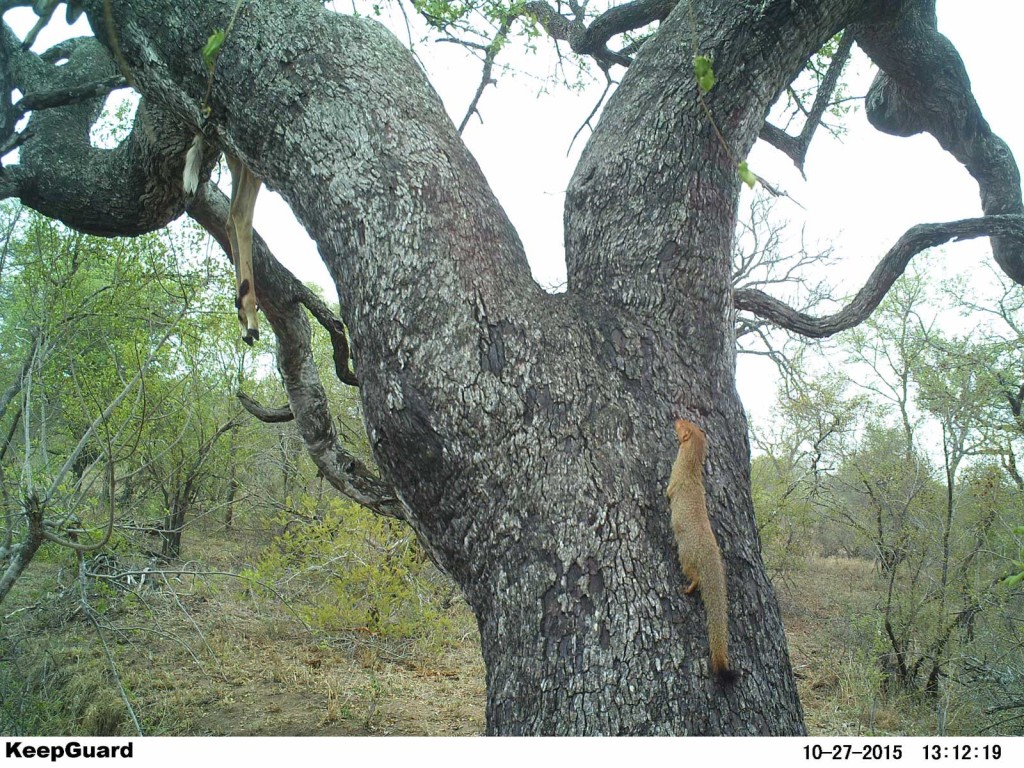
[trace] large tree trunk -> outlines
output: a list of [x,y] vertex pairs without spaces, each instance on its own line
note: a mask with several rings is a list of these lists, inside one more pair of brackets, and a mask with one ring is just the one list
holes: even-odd
[[[696,96],[687,3],[681,3],[637,59],[609,104],[572,181],[566,207],[568,293],[548,296],[534,283],[517,236],[409,52],[374,21],[330,14],[317,3],[256,0],[243,4],[218,61],[207,130],[283,196],[315,240],[339,290],[375,457],[402,497],[407,518],[437,561],[457,580],[478,618],[487,670],[487,731],[502,734],[801,734],[803,724],[777,604],[761,560],[751,504],[746,421],[734,385],[734,329],[729,267],[739,185],[735,163],[752,145],[771,101],[810,56],[863,2],[693,3],[700,51],[714,58],[718,82],[706,101],[730,149],[725,150]],[[199,52],[212,29],[225,27],[235,0],[110,0],[122,50],[138,90],[182,125],[173,147],[198,126],[208,78]],[[683,596],[665,492],[675,449],[672,422],[676,415],[696,421],[708,433],[707,503],[725,561],[730,595],[730,651],[739,682],[724,690],[711,679],[703,603]],[[272,305],[271,280],[257,263],[256,282],[261,305]],[[102,0],[86,3],[97,35],[105,39]],[[307,389],[289,392],[297,412]]]

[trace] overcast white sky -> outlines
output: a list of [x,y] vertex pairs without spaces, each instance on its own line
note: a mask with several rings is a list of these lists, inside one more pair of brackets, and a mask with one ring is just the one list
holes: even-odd
[[[752,169],[797,199],[804,209],[784,199],[777,207],[778,214],[805,228],[809,244],[833,245],[841,263],[828,274],[839,295],[853,293],[886,250],[913,224],[981,215],[977,186],[963,168],[928,135],[899,140],[873,131],[860,110],[853,114],[841,143],[822,133],[809,151],[805,181],[786,158],[767,145],[758,144],[748,160]],[[571,91],[540,79],[554,70],[551,46],[541,39],[536,54],[523,54],[513,41],[498,63],[512,63],[529,74],[498,75],[498,85],[487,90],[479,106],[483,121],[473,118],[463,135],[520,234],[538,282],[548,286],[563,283],[562,204],[565,189],[587,134],[586,130],[567,155],[572,137],[596,104],[604,84],[599,80],[581,91]],[[985,117],[1015,153],[1019,163],[1024,162],[1024,109],[1021,105],[1019,39],[1024,23],[1024,4],[1018,0],[938,0],[939,28],[960,50]],[[264,192],[257,202],[256,227],[280,259],[302,279],[330,285],[314,246],[278,197]],[[412,32],[415,49],[454,120],[459,122],[479,82],[479,64],[456,46],[420,43],[421,33]],[[743,356],[738,374],[741,393],[755,418],[765,418],[774,396],[763,383],[771,373],[766,362]],[[986,243],[978,241],[945,247],[949,264],[970,272],[990,257]],[[870,66],[859,53],[847,73],[850,95],[863,95],[871,78]],[[35,18],[29,13],[10,12],[4,18],[22,35]],[[36,46],[37,51],[63,33],[57,20],[58,14]],[[392,28],[405,43],[410,42],[400,16]],[[352,6],[340,2],[334,4],[343,12]]]

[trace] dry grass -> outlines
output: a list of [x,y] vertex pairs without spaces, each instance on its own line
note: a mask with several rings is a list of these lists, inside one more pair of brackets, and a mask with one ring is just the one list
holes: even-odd
[[[181,577],[108,600],[93,594],[92,606],[112,605],[99,618],[121,682],[147,735],[470,735],[483,733],[483,667],[475,635],[475,620],[464,604],[452,604],[450,617],[461,634],[456,640],[396,641],[353,632],[333,637],[311,631],[282,600],[257,594],[245,583],[229,576]],[[113,735],[135,733],[96,631],[78,603],[77,589],[48,600],[46,611],[20,611],[3,629],[0,680],[10,699],[0,721],[0,731],[13,733],[12,719],[33,734]],[[254,560],[252,541],[217,542],[220,536],[206,536],[203,544],[195,543],[190,554],[206,562],[186,566],[190,570],[226,573]],[[32,586],[57,580],[59,565],[35,562],[21,590],[23,604],[41,595]],[[5,605],[5,614],[24,606]]]
[[[152,589],[109,600],[111,607],[101,617],[122,684],[148,735],[478,735],[484,731],[484,673],[473,617],[463,604],[452,605],[450,616],[457,631],[454,639],[398,642],[360,632],[314,634],[276,597],[260,594],[228,575],[205,578],[182,577]],[[809,732],[819,735],[872,735],[928,733],[931,716],[910,702],[883,698],[863,650],[870,620],[879,598],[871,565],[863,561],[811,557],[778,588]],[[43,599],[46,611],[21,611],[2,629],[3,660],[14,665],[3,678],[24,680],[22,724],[38,735],[67,732],[77,735],[126,734],[134,732],[106,657],[73,592],[46,598],[40,585],[56,583],[59,563],[35,563],[21,596],[23,605]],[[255,560],[261,536],[207,535],[187,549],[209,571],[234,571]]]
[[931,715],[928,709],[909,699],[883,696],[879,691],[876,665],[868,658],[873,622],[881,596],[872,562],[854,559],[809,556],[779,589],[779,594],[790,652],[809,734],[821,736],[870,736],[924,734],[929,732]]
[[[429,663],[415,659],[415,653],[377,647],[371,639],[344,647],[329,647],[295,626],[283,632],[283,622],[249,623],[223,611],[218,600],[187,607],[192,620],[201,628],[208,648],[198,648],[196,628],[170,605],[158,618],[163,636],[140,636],[135,633],[112,647],[121,679],[148,735],[457,735],[482,732],[482,663],[470,644],[444,652]],[[49,637],[45,656],[36,655],[30,674],[40,677],[39,658],[62,670],[58,678],[50,674],[47,687],[56,685],[64,715],[64,729],[71,723],[75,735],[107,735],[133,732],[110,671],[96,643],[67,646],[67,633]]]

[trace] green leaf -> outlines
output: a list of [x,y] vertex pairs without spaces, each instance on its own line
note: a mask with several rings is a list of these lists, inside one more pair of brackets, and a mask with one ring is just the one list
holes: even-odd
[[220,29],[215,29],[208,39],[206,44],[202,50],[202,57],[209,71],[213,72],[216,61],[226,37],[225,31]]
[[707,56],[699,55],[694,58],[693,66],[695,76],[702,93],[708,93],[715,84],[715,77],[711,60]]
[[740,179],[752,189],[756,186],[756,177],[754,173],[748,169],[747,161],[743,160],[738,167],[738,172]]

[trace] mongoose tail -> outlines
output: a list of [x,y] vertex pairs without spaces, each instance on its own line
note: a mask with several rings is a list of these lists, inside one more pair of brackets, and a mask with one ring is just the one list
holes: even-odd
[[691,596],[699,587],[707,616],[712,671],[719,683],[725,685],[736,681],[736,672],[729,667],[728,648],[728,601],[724,567],[720,551],[709,521],[703,481],[703,468],[706,451],[706,435],[697,425],[682,419],[676,419],[675,428],[680,447],[671,475],[668,491],[672,516],[672,525],[677,543],[679,560],[685,575],[691,580],[684,593]]

